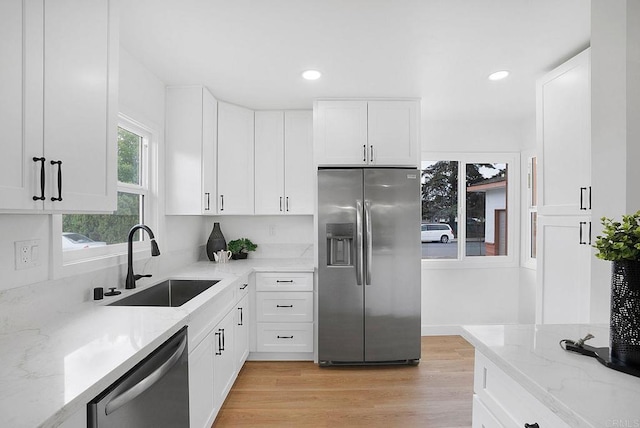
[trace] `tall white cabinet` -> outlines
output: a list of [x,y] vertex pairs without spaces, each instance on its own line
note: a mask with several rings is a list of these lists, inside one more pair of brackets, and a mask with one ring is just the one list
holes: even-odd
[[166,148],[165,163],[166,213],[170,215],[182,215],[216,214],[217,105],[217,101],[206,88],[198,86],[188,87],[168,87],[166,91]]
[[580,323],[589,321],[590,293],[590,266],[593,255],[591,229],[591,146],[590,53],[587,49],[542,77],[537,83],[537,121],[539,194],[538,199],[538,267],[536,301],[536,323]]
[[116,185],[118,62],[118,32],[114,2],[107,0],[82,1],[78,0],[39,1],[35,0],[6,0],[0,6],[0,53],[4,59],[0,74],[2,94],[0,98],[0,124],[3,130],[3,167],[0,173],[0,209],[72,212],[108,212],[116,209]]
[[314,202],[313,182],[314,182],[312,134],[313,126],[312,111],[255,111],[255,214],[313,214]]
[[218,102],[218,142],[217,201],[219,214],[240,214],[247,215],[254,214],[254,114],[253,110],[227,103]]
[[315,118],[314,129],[314,159],[318,166],[346,165],[353,166],[419,166],[419,126],[420,116],[419,100],[317,100],[314,109]]

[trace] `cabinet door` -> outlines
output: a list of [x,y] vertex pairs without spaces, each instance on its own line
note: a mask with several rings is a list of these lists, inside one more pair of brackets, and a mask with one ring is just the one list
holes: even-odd
[[219,101],[218,106],[218,202],[218,214],[254,214],[254,111],[245,108],[225,103]]
[[214,387],[216,408],[220,408],[232,386],[236,376],[236,361],[234,349],[234,335],[235,311],[231,310],[214,330]]
[[[65,211],[99,211],[108,212],[116,209],[117,102],[118,50],[117,30],[112,2],[105,0],[58,0],[44,2],[44,147],[49,171],[46,208]],[[51,198],[59,198],[59,171],[62,167],[62,200],[52,202]],[[62,165],[50,165],[54,161],[62,161]]]
[[285,157],[284,150],[284,113],[280,111],[256,111],[255,116],[255,214],[283,214],[285,210],[285,176],[284,161]]
[[538,215],[538,284],[536,296],[536,323],[582,323],[589,322],[590,308],[590,266],[592,255],[590,232],[590,216],[542,216]]
[[370,165],[387,166],[410,166],[417,167],[419,163],[419,144],[418,139],[419,119],[418,114],[419,110],[417,101],[369,101],[368,106],[368,157]]
[[166,212],[171,215],[180,215],[215,214],[216,185],[215,172],[217,129],[217,101],[205,88],[194,86],[192,87],[168,87],[166,93],[166,139],[165,158]]
[[237,371],[239,372],[247,358],[249,353],[249,333],[250,319],[249,296],[245,295],[238,304],[236,308],[236,317],[234,331],[234,341],[235,351],[234,349]]
[[220,406],[216,404],[215,398],[214,383],[214,346],[215,344],[213,331],[193,350],[189,353],[189,400],[190,426],[194,428],[210,427]]
[[314,125],[314,154],[315,162],[319,165],[367,165],[367,101],[318,101],[316,105],[316,121]]
[[315,170],[313,166],[313,115],[311,111],[285,111],[284,116],[284,162],[285,194],[284,209],[287,214],[313,214],[314,210],[315,191],[314,184]]
[[546,75],[537,82],[537,132],[538,144],[539,192],[538,210],[541,215],[556,215],[581,214],[590,209],[590,171],[591,155],[590,124],[591,105],[590,96],[590,51],[586,50]]
[[0,119],[2,155],[2,166],[0,170],[0,209],[41,210],[44,205],[41,200],[34,201],[33,196],[40,197],[41,162],[33,162],[33,157],[42,158],[42,90],[43,82],[42,67],[43,31],[42,22],[43,18],[42,2],[23,0],[7,0],[0,2],[0,55],[2,62],[0,69]]

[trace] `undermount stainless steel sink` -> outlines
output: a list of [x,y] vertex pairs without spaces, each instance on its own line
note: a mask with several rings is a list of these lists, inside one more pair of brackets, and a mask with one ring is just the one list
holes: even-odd
[[112,303],[108,306],[144,306],[179,307],[220,281],[218,280],[181,280],[171,279],[162,282],[142,291]]

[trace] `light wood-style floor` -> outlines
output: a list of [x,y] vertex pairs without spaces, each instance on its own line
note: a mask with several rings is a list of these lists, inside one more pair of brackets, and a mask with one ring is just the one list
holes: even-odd
[[312,362],[246,362],[213,425],[217,428],[238,427],[393,427],[455,428],[471,426],[474,352],[472,346],[459,336],[422,337],[422,359],[418,366],[320,368]]

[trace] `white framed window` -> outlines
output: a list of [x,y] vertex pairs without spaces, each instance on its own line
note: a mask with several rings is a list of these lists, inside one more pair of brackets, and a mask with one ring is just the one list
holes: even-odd
[[520,163],[518,153],[423,153],[421,170],[422,228],[421,233],[422,258],[425,266],[458,268],[463,267],[482,267],[517,266],[520,251],[518,247],[519,225],[519,205],[516,201],[520,182],[519,177]]
[[[152,148],[155,133],[149,128],[120,113],[118,120],[117,210],[111,214],[72,214],[54,215],[52,231],[60,237],[52,240],[55,246],[59,243],[60,253],[54,247],[54,255],[59,254],[60,262],[54,263],[63,269],[70,265],[86,264],[88,262],[126,254],[128,232],[135,224],[144,223],[154,227],[154,204],[151,190]],[[146,237],[138,231],[134,237],[136,250],[149,246],[148,242],[142,242]]]

